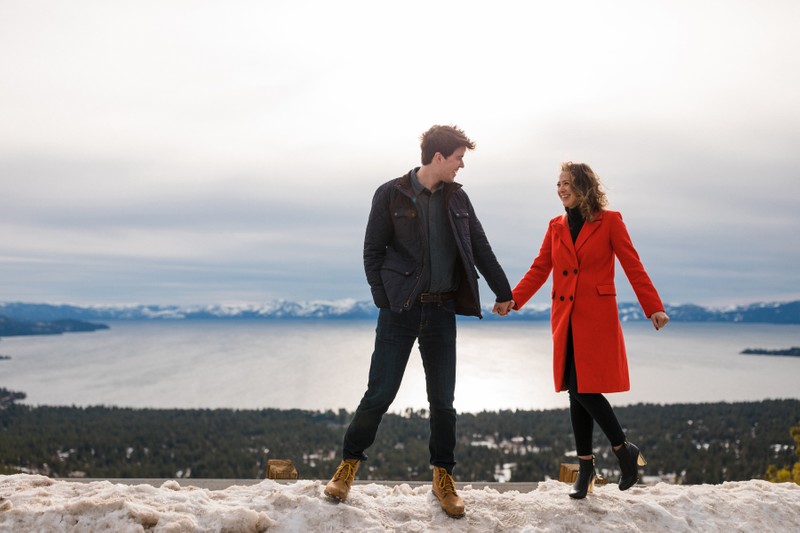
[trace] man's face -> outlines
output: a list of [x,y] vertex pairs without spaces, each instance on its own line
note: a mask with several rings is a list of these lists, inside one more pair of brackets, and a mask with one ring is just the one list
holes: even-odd
[[[463,159],[466,151],[466,147],[459,147],[447,158],[442,157],[440,164],[440,178],[442,182],[451,183],[455,180],[456,175],[459,169],[464,167]],[[441,153],[437,155],[441,157]]]

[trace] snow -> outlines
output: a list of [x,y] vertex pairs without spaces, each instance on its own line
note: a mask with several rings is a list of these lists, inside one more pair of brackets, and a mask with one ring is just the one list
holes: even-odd
[[457,521],[443,514],[428,485],[388,484],[371,483],[354,485],[347,503],[336,504],[323,497],[324,481],[277,482],[269,480],[247,485],[233,485],[221,490],[211,490],[168,480],[159,487],[143,484],[123,484],[106,481],[79,482],[53,479],[36,475],[19,474],[0,477],[0,532],[42,531],[49,532],[147,532],[162,533],[195,532],[337,532],[341,531],[460,532],[518,531],[523,532],[655,531],[684,532],[709,531],[800,531],[800,485],[787,483],[774,484],[763,481],[729,482],[718,485],[675,485],[660,483],[653,486],[638,486],[621,493],[614,484],[599,486],[584,500],[571,500],[567,495],[568,485],[554,480],[542,482],[531,492],[499,491],[489,487],[478,489],[465,484],[459,491],[466,503],[467,516]]

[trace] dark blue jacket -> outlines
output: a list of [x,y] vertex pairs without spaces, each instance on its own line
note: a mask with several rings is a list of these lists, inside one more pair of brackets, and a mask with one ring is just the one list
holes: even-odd
[[[366,230],[363,255],[365,271],[375,305],[398,312],[409,309],[424,289],[423,266],[428,249],[427,236],[415,203],[410,173],[380,185],[374,196]],[[509,282],[494,254],[467,195],[458,183],[445,183],[444,201],[457,246],[460,259],[457,263],[459,284],[455,297],[456,314],[482,317],[481,311],[476,266],[499,301],[511,301],[512,295]]]

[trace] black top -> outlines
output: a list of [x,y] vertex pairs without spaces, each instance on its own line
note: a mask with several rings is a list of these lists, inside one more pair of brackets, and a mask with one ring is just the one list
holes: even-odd
[[566,208],[568,223],[573,243],[576,241],[585,221],[580,209],[578,208]]

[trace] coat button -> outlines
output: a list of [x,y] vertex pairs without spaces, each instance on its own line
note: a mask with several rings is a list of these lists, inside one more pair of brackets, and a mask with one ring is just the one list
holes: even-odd
[[564,301],[565,300],[564,296],[561,296],[559,297],[561,301]]
[[568,275],[568,271],[566,270],[564,270],[563,273],[564,276],[567,276]]
[[569,299],[571,301],[573,301],[574,297],[573,299],[573,296],[570,296]]
[[578,273],[578,269],[574,269],[573,272],[576,276]]

